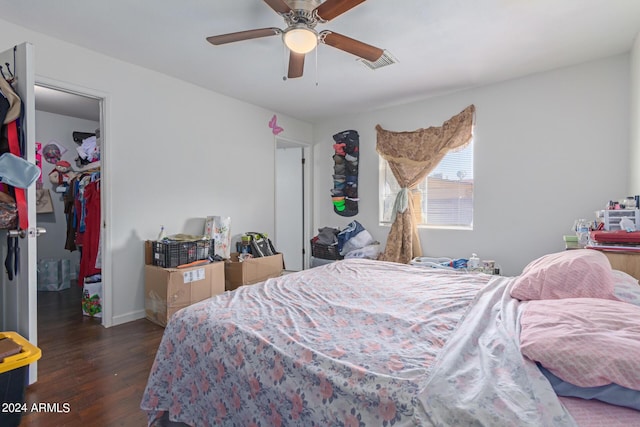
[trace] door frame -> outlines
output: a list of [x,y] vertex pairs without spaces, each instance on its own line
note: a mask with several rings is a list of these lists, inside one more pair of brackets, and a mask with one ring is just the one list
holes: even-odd
[[306,270],[309,266],[310,254],[310,246],[312,218],[312,199],[311,197],[313,184],[312,179],[313,175],[312,170],[313,161],[312,156],[313,152],[311,144],[278,136],[274,136],[274,174],[273,178],[274,186],[274,229],[277,236],[277,231],[276,218],[278,213],[275,201],[277,195],[275,166],[277,166],[276,152],[277,148],[296,147],[302,148],[304,160],[303,179],[303,238],[302,247],[304,251],[303,262],[302,268]]
[[102,326],[109,327],[113,325],[113,293],[112,284],[111,229],[112,217],[111,204],[111,174],[108,160],[110,156],[110,146],[109,142],[110,132],[109,116],[110,98],[109,94],[99,90],[64,81],[54,79],[35,73],[35,85],[73,94],[95,99],[99,102],[100,108],[99,124],[101,144],[100,160],[101,178],[101,216],[102,228],[101,232],[102,280]]
[[[25,190],[28,224],[27,230],[22,230],[18,240],[19,256],[17,271],[15,277],[10,281],[3,275],[0,279],[0,323],[5,331],[15,331],[32,344],[37,346],[38,341],[37,330],[37,258],[36,197],[35,185],[30,185]],[[17,78],[14,87],[20,99],[24,115],[21,125],[24,137],[23,142],[25,151],[20,154],[29,163],[35,164],[35,129],[34,68],[35,49],[32,43],[23,42],[1,52],[2,60],[7,63],[10,73]],[[28,384],[34,383],[37,379],[37,361],[30,364],[28,371]],[[6,237],[8,233],[17,231],[21,227],[17,226],[15,230],[1,230],[1,237]]]

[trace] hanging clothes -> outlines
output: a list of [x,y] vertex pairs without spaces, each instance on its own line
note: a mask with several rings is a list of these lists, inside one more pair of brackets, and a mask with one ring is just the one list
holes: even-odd
[[100,171],[93,170],[83,172],[72,179],[64,196],[67,225],[67,233],[65,245],[65,249],[72,251],[78,249],[80,253],[80,264],[78,274],[78,285],[83,286],[86,278],[101,274],[101,218],[100,195]]
[[76,176],[70,181],[69,186],[63,197],[64,201],[64,211],[67,224],[65,246],[66,249],[72,252],[78,249],[76,245],[76,233],[74,225],[75,209],[75,191],[77,187],[77,183],[80,176]]
[[83,191],[83,199],[81,204],[83,209],[82,222],[84,228],[83,232],[78,234],[82,236],[82,252],[78,277],[78,284],[82,286],[84,283],[84,278],[101,273],[100,269],[95,267],[99,252],[101,221],[100,194],[100,179],[90,182],[85,185]]

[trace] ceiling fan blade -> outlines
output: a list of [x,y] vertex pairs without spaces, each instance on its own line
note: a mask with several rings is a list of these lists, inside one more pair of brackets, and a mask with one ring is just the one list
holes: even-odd
[[320,33],[319,38],[321,42],[354,55],[372,62],[376,61],[383,55],[384,51],[381,49],[376,47],[359,41],[340,34],[325,30]]
[[207,37],[207,41],[214,45],[220,45],[228,43],[264,37],[281,34],[282,32],[279,28],[271,27],[270,28],[266,28],[243,31],[219,35]]
[[299,54],[292,51],[290,53],[288,73],[288,78],[297,78],[302,76],[304,67],[305,54]]
[[275,11],[280,14],[284,14],[288,13],[292,10],[291,9],[287,3],[283,0],[264,0],[267,5],[269,6]]
[[358,5],[366,0],[327,0],[315,9],[317,14],[322,21],[329,21],[344,13]]

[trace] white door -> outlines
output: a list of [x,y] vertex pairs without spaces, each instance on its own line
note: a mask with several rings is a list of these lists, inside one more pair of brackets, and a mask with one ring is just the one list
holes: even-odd
[[274,243],[277,251],[283,254],[286,270],[293,271],[299,271],[303,269],[304,254],[303,250],[304,246],[304,164],[302,147],[276,148],[276,232]]
[[[2,312],[0,318],[0,331],[15,331],[31,343],[37,346],[37,287],[36,204],[35,183],[26,190],[29,228],[21,233],[23,237],[18,239],[19,257],[19,266],[18,271],[13,280],[8,280],[3,267],[0,282],[0,308]],[[17,46],[13,49],[0,53],[0,60],[5,76],[10,77],[5,64],[9,63],[11,71],[16,77],[15,91],[20,97],[24,107],[24,120],[22,126],[25,142],[26,160],[35,164],[35,121],[34,72],[33,67],[34,49],[33,45],[27,43]],[[0,244],[3,248],[1,252],[3,263],[7,252],[7,231],[1,231],[0,236]],[[32,363],[29,367],[29,385],[37,380],[37,363]]]

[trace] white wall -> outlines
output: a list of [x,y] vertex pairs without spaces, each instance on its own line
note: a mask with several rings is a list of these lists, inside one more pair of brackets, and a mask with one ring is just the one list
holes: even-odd
[[[517,274],[528,261],[542,254],[563,249],[562,237],[577,217],[589,217],[608,200],[640,191],[628,185],[630,56],[624,55],[393,108],[325,120],[314,126],[280,114],[277,121],[286,131],[279,136],[303,142],[314,142],[313,229],[324,226],[343,226],[356,218],[384,245],[389,228],[378,226],[378,157],[375,151],[375,124],[391,130],[410,130],[439,124],[472,103],[476,105],[475,222],[473,231],[420,230],[424,255],[462,257],[476,251],[481,257],[495,259],[507,274]],[[273,170],[274,139],[267,125],[274,112],[247,104],[158,73],[81,48],[0,20],[0,51],[26,41],[34,44],[37,79],[89,89],[106,97],[104,188],[109,208],[106,219],[108,237],[112,251],[110,273],[113,289],[111,324],[117,324],[143,316],[143,240],[155,238],[162,223],[169,233],[199,233],[206,215],[232,216],[232,233],[258,230],[273,234],[273,179],[246,172],[247,165],[260,164],[264,170]],[[329,191],[332,186],[332,134],[354,128],[361,136],[360,215],[346,219],[333,213]],[[638,39],[633,54],[636,101],[638,92]]]
[[[103,93],[106,98],[105,153],[103,185],[108,205],[106,219],[107,239],[110,243],[110,270],[104,276],[110,276],[113,290],[112,315],[105,324],[118,324],[144,316],[144,275],[143,240],[155,238],[162,223],[169,234],[202,232],[205,215],[231,216],[232,232],[238,234],[250,230],[274,233],[274,186],[273,182],[274,138],[268,123],[274,112],[233,99],[147,69],[132,65],[0,20],[0,51],[26,41],[35,45],[36,81],[46,80],[87,88],[93,93]],[[312,125],[280,114],[277,121],[285,130],[280,136],[303,142],[312,141]],[[267,172],[263,175],[250,167],[256,165]]]
[[[424,256],[469,257],[474,251],[483,259],[493,259],[502,266],[504,274],[515,275],[531,260],[543,254],[565,249],[562,234],[568,234],[575,218],[594,218],[594,211],[603,208],[608,199],[617,199],[627,195],[629,139],[629,55],[622,55],[598,61],[391,108],[327,120],[315,126],[315,188],[314,228],[325,226],[343,226],[356,219],[384,244],[389,228],[378,224],[378,156],[375,150],[375,124],[394,131],[411,131],[422,127],[437,126],[470,104],[476,105],[474,231],[421,229],[420,234]],[[359,215],[345,219],[333,213],[329,191],[332,186],[332,134],[354,128],[360,135],[359,192]]]
[[[79,251],[69,252],[65,247],[67,225],[64,207],[63,194],[54,192],[57,185],[53,185],[49,179],[49,173],[54,169],[55,165],[48,162],[43,157],[42,164],[42,182],[44,190],[49,188],[53,203],[54,213],[37,213],[37,225],[46,229],[46,233],[38,237],[38,258],[69,259],[72,265],[77,266],[80,258]],[[62,156],[62,160],[66,160],[75,168],[75,158],[79,156],[76,150],[78,146],[73,140],[71,133],[75,131],[88,132],[94,132],[99,126],[99,122],[75,118],[67,116],[40,111],[36,111],[36,141],[41,143],[43,147],[53,141],[68,149]]]
[[640,194],[640,164],[640,32],[635,39],[630,55],[631,59],[630,86],[630,147],[629,166],[630,170],[629,179],[629,194]]

